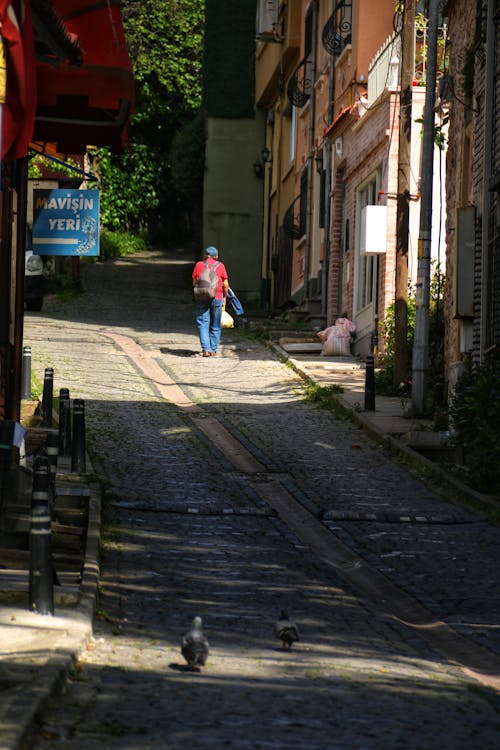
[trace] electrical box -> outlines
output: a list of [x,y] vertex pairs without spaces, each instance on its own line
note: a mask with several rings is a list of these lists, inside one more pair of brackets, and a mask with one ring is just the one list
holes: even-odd
[[387,243],[387,207],[378,205],[367,205],[361,211],[360,244],[360,253],[363,255],[377,255],[386,253]]

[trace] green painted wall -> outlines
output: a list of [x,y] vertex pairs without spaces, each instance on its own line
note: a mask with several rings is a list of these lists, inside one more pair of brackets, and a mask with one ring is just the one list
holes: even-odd
[[261,148],[262,138],[256,134],[256,119],[234,120],[209,118],[207,124],[206,168],[204,186],[204,218],[203,245],[216,245],[227,266],[231,287],[246,300],[260,301],[262,235],[262,196],[263,182],[255,177],[253,166]]
[[206,118],[206,141],[203,219],[203,246],[214,245],[219,248],[221,258],[226,264],[232,289],[247,303],[260,301],[262,236],[262,198],[263,182],[254,176],[253,163],[259,156],[264,140],[265,125],[261,113],[256,116],[254,106],[255,34],[256,0],[207,0],[206,7],[204,62],[203,106]]
[[255,69],[254,65],[255,53],[256,4],[255,0],[206,0],[205,8],[203,99],[206,113],[210,117],[244,118],[253,117],[255,93]]

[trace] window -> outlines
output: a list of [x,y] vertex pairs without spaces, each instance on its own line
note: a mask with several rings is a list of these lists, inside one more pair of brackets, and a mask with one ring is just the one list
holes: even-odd
[[378,261],[376,256],[360,254],[360,219],[362,209],[368,205],[376,205],[377,201],[377,179],[374,177],[357,192],[357,221],[356,240],[358,269],[356,289],[356,306],[358,311],[373,303],[376,298],[376,292]]

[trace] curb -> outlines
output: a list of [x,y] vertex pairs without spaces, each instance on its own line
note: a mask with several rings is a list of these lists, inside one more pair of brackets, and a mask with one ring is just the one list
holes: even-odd
[[[500,509],[500,504],[495,497],[480,493],[469,487],[442,469],[440,465],[433,462],[418,452],[382,430],[364,417],[362,412],[358,412],[342,395],[333,393],[333,397],[346,417],[363,429],[370,437],[401,459],[409,466],[437,482],[449,501],[480,512],[487,515]],[[267,341],[267,346],[275,352],[281,360],[286,361],[301,378],[307,382],[320,385],[314,378],[301,368],[299,363],[295,360],[278,344],[272,341]]]
[[99,543],[101,519],[101,490],[96,482],[87,483],[84,475],[73,474],[70,479],[90,488],[88,523],[81,582],[79,586],[77,604],[73,607],[61,604],[53,617],[40,615],[18,607],[0,607],[0,625],[2,618],[7,626],[15,622],[27,632],[31,629],[30,645],[39,643],[39,652],[34,651],[35,656],[21,665],[16,664],[11,685],[3,691],[0,707],[0,750],[23,750],[31,735],[37,716],[43,712],[50,700],[61,692],[70,672],[92,636],[99,580]]

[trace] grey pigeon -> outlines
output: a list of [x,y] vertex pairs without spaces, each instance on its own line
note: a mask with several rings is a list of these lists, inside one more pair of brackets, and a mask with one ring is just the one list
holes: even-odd
[[287,612],[283,610],[281,613],[280,618],[275,624],[275,637],[282,641],[283,648],[286,650],[290,650],[293,642],[299,641],[299,634],[297,626],[294,622],[289,619]]
[[202,626],[202,618],[197,616],[193,620],[191,629],[182,637],[181,648],[181,652],[187,663],[192,668],[197,668],[205,665],[209,651],[209,644],[207,639],[203,633]]

